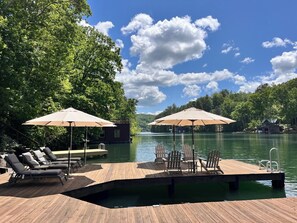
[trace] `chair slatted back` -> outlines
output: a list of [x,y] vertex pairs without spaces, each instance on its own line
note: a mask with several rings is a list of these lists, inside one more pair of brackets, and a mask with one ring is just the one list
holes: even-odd
[[[183,147],[183,159],[184,161],[193,160],[193,154],[193,150],[189,145],[185,144]],[[195,160],[196,158],[196,157],[194,157]],[[195,153],[194,155],[195,156]]]
[[180,169],[181,167],[181,153],[178,151],[173,151],[168,154],[167,167],[168,170],[173,169]]
[[220,156],[220,152],[216,150],[212,150],[214,151],[209,152],[207,159],[206,166],[206,168],[217,168],[219,163]]
[[155,151],[156,158],[161,158],[159,159],[166,158],[166,153],[165,149],[163,145],[160,144],[156,146]]

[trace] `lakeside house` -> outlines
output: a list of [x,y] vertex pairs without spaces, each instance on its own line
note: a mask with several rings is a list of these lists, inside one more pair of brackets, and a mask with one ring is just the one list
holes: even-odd
[[103,127],[104,133],[100,135],[100,139],[99,137],[100,142],[107,144],[122,143],[130,143],[131,141],[130,129],[130,125],[129,121],[125,121],[121,120],[122,121],[114,121],[116,127]]
[[283,130],[283,129],[280,125],[280,123],[278,119],[264,119],[262,122],[261,126],[258,126],[257,130],[262,133],[267,134],[277,134],[282,132]]

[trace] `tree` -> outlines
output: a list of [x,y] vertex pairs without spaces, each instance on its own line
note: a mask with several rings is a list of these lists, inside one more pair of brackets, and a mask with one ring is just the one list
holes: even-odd
[[[118,119],[124,116],[135,125],[135,108],[137,101],[132,99],[127,99],[124,95],[124,91],[121,83],[115,81],[115,74],[122,69],[120,50],[110,38],[91,28],[85,28],[78,25],[83,16],[90,16],[90,10],[86,0],[40,0],[36,1],[28,0],[19,1],[11,0],[2,0],[0,4],[0,86],[1,101],[0,114],[1,126],[12,127],[17,130],[40,139],[43,134],[40,129],[29,129],[24,127],[20,124],[29,119],[56,111],[62,108],[73,106],[89,113],[109,119]],[[55,138],[63,137],[64,131],[54,131],[50,132]],[[2,128],[0,134],[8,134],[14,138],[13,131]]]

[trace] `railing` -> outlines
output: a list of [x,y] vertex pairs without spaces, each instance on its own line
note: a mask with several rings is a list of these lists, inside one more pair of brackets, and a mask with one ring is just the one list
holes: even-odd
[[[277,148],[274,147],[270,149],[269,154],[269,160],[263,160],[259,161],[259,169],[265,169],[268,171],[266,172],[271,172],[271,173],[280,171],[279,160],[279,152]],[[273,151],[276,155],[276,160],[274,159],[273,158]]]

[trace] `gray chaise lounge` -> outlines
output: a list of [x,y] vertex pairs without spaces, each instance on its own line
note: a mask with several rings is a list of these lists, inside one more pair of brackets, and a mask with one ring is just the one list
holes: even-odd
[[29,166],[30,169],[62,169],[64,173],[65,172],[66,172],[68,168],[68,165],[66,164],[61,164],[59,163],[55,164],[40,165],[38,161],[34,159],[34,158],[30,152],[25,152],[27,153],[22,153],[22,160],[25,165]]
[[18,180],[23,179],[31,179],[33,180],[47,178],[58,178],[63,186],[63,177],[66,181],[67,179],[65,174],[61,169],[41,170],[36,170],[26,169],[22,163],[19,160],[15,154],[7,154],[5,157],[6,162],[9,164],[15,173],[10,176],[9,182],[16,183]]
[[[40,150],[42,150],[47,156],[50,160],[51,161],[55,161],[53,162],[60,161],[68,161],[68,157],[57,158],[55,154],[54,155],[49,147],[41,147]],[[81,167],[82,166],[81,162],[81,158],[79,157],[71,157],[70,160],[72,161],[76,161],[78,165],[79,166]]]

